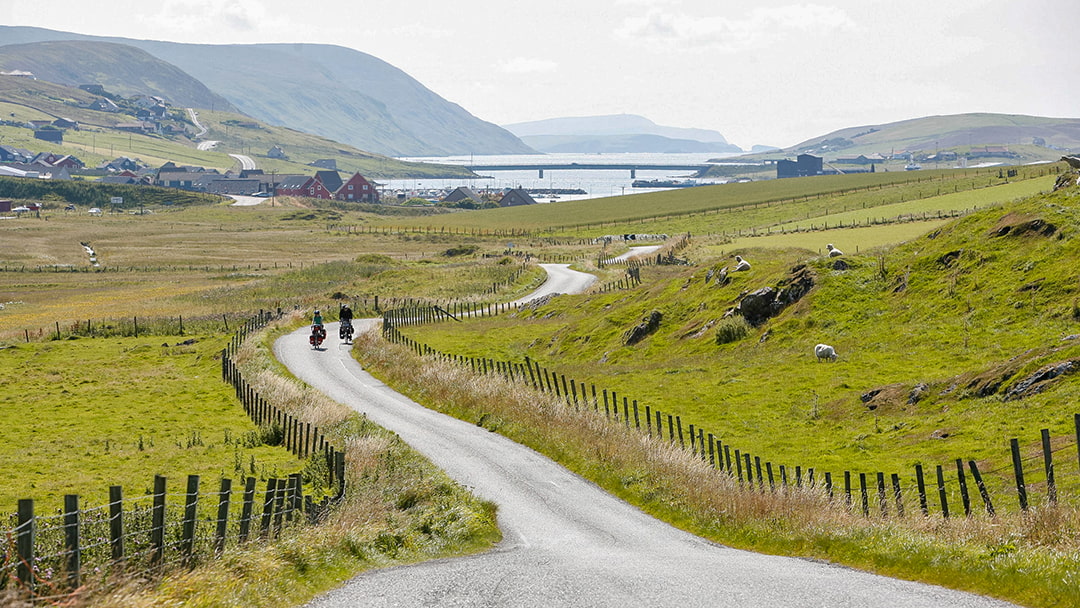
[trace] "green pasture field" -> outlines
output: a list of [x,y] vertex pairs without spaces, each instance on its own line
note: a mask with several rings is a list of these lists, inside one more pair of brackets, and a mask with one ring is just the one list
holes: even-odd
[[[812,233],[818,250],[827,242],[849,243],[840,237],[865,231],[864,255],[844,255],[848,270],[833,270],[830,260],[805,249],[770,248],[793,243],[806,233],[746,239],[742,248],[715,238],[701,238],[681,254],[697,263],[695,267],[645,267],[643,287],[621,292],[561,297],[534,312],[449,324],[406,328],[406,334],[443,352],[521,362],[526,355],[546,368],[672,414],[764,459],[837,473],[845,470],[907,472],[918,462],[928,467],[967,457],[983,463],[998,491],[1007,487],[1009,438],[1020,438],[1027,458],[1038,456],[1040,428],[1049,428],[1057,446],[1075,442],[1072,414],[1080,410],[1080,386],[1074,380],[1014,402],[1003,399],[1000,391],[980,397],[979,388],[1001,376],[1005,390],[1041,367],[1080,357],[1080,344],[1064,337],[1080,334],[1080,271],[1076,265],[1080,214],[1069,195],[1060,193],[984,210],[919,235],[898,233],[900,227],[926,231],[931,226],[916,224]],[[722,317],[746,292],[776,286],[799,264],[810,264],[818,286],[798,303],[735,342],[717,344],[717,329],[729,323]],[[654,309],[663,313],[663,329],[638,345],[625,347],[621,336]],[[1055,235],[996,236],[1002,227],[1037,218],[1055,225]],[[754,263],[751,273],[732,273],[730,284],[720,287],[707,280],[707,270],[732,266],[736,252]],[[862,402],[862,394],[881,387],[896,394],[873,411]],[[838,363],[817,363],[811,349],[822,342],[835,346],[840,356]],[[1062,482],[1080,489],[1076,460],[1070,458]],[[907,398],[920,384],[924,393],[914,405]],[[899,238],[907,243],[891,248],[871,248]],[[1032,472],[1029,486],[1039,488],[1041,472]]]
[[827,252],[826,245],[831,243],[845,253],[854,255],[872,253],[879,248],[892,246],[918,238],[949,223],[950,219],[935,220],[917,220],[880,225],[821,229],[812,231],[760,233],[756,236],[746,236],[729,239],[699,239],[705,252],[702,257],[709,259],[732,257],[728,252],[743,251],[755,249],[780,250],[788,249],[803,250],[821,255]]
[[712,250],[719,253],[748,248],[793,248],[804,249],[822,254],[826,252],[825,244],[832,243],[846,253],[865,252],[877,247],[899,244],[918,237],[949,223],[952,219],[923,219],[968,212],[978,208],[999,205],[1048,191],[1050,184],[1046,178],[998,185],[993,188],[954,193],[873,208],[874,215],[870,216],[861,211],[843,211],[815,217],[813,220],[797,220],[755,232],[756,236],[738,236]]
[[[668,232],[718,232],[774,225],[805,216],[812,217],[839,210],[863,209],[1003,183],[1007,180],[998,176],[998,168],[841,175],[727,184],[580,201],[571,201],[480,211],[404,221],[397,218],[384,220],[389,225],[459,228],[472,227],[493,230],[522,230],[596,236],[609,232],[622,233],[632,229],[643,232],[663,229]],[[1020,174],[1011,181],[1041,178],[1054,179],[1054,167],[1044,165],[1019,168]]]
[[1046,177],[997,185],[988,190],[970,190],[933,196],[910,201],[872,207],[869,211],[857,210],[834,212],[809,220],[802,219],[783,223],[769,229],[782,231],[816,229],[831,226],[856,226],[891,221],[901,218],[925,216],[933,217],[939,213],[967,212],[979,208],[1029,197],[1044,192],[1049,192],[1053,182]]
[[[230,386],[221,380],[219,354],[227,339],[222,335],[200,335],[187,338],[90,338],[5,345],[0,351],[0,376],[5,378],[0,397],[0,424],[6,429],[0,452],[0,512],[14,511],[18,498],[35,498],[43,513],[61,507],[63,494],[79,494],[86,506],[107,504],[109,485],[122,485],[127,496],[136,497],[152,492],[154,474],[166,475],[175,488],[181,487],[187,475],[200,475],[206,480],[255,476],[261,478],[278,477],[302,470],[304,465],[283,448],[267,446],[256,440],[258,430],[243,411]],[[185,339],[194,339],[194,345],[176,345]]]
[[[43,218],[26,217],[0,222],[0,239],[16,245],[0,252],[0,339],[19,340],[28,331],[49,334],[58,322],[64,327],[75,321],[141,317],[211,317],[233,312],[333,306],[341,298],[427,298],[489,300],[497,296],[484,293],[498,284],[498,297],[520,297],[537,284],[543,273],[534,266],[512,285],[505,284],[520,267],[518,260],[499,255],[506,247],[502,240],[438,234],[357,234],[329,228],[328,221],[363,222],[362,214],[291,207],[238,207],[222,205],[159,210],[151,215],[111,214],[96,217],[81,213],[48,212]],[[82,243],[90,243],[101,266],[93,267]],[[447,256],[448,250],[475,247],[473,254]]]

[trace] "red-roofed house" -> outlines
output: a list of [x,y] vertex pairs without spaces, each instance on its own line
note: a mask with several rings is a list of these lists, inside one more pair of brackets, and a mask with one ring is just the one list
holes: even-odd
[[343,201],[348,201],[374,203],[379,202],[379,197],[374,184],[370,182],[359,173],[355,173],[354,175],[342,184],[335,194],[335,199]]
[[316,177],[295,176],[295,178],[288,178],[283,180],[277,184],[276,194],[280,196],[289,196],[313,198],[325,199],[329,200],[334,198],[333,193]]

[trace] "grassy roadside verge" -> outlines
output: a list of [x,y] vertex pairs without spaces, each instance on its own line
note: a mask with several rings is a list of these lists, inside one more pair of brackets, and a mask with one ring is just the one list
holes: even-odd
[[358,337],[356,350],[366,369],[422,404],[465,420],[476,422],[545,454],[650,514],[701,536],[739,548],[825,560],[873,572],[990,595],[1029,606],[1073,606],[1080,602],[1080,552],[1075,541],[1080,519],[1073,509],[1040,507],[1022,515],[946,519],[915,516],[891,520],[864,517],[846,508],[842,501],[828,502],[819,491],[798,490],[773,494],[745,489],[686,452],[607,423],[587,412],[575,412],[542,396],[496,380],[478,379],[464,370],[430,358],[420,361],[410,351],[384,342],[375,334]]
[[493,505],[478,500],[391,433],[290,377],[272,355],[272,340],[302,321],[297,316],[248,341],[236,359],[254,388],[268,400],[295,415],[314,421],[346,449],[347,493],[344,501],[323,525],[297,529],[272,544],[227,552],[222,558],[188,572],[169,575],[151,589],[130,585],[95,601],[93,606],[218,606],[275,607],[301,604],[366,570],[482,551],[499,540]]

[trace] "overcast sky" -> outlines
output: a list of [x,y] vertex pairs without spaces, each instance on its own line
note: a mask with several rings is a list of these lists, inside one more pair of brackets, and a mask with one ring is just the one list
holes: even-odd
[[311,42],[342,45],[374,55],[407,72],[430,89],[486,121],[503,124],[559,117],[625,113],[642,115],[661,125],[715,129],[744,149],[756,144],[786,146],[842,128],[941,114],[989,112],[1080,118],[1080,67],[1075,34],[1080,25],[1080,0],[556,0],[312,0],[52,0],[43,4],[21,0],[0,0],[0,24],[42,27],[86,34],[197,43]]

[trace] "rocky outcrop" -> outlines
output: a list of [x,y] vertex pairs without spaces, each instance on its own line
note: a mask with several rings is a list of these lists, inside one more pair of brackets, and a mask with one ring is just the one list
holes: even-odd
[[1055,191],[1072,187],[1080,186],[1080,172],[1068,172],[1058,176],[1053,189]]
[[1080,369],[1080,361],[1074,360],[1068,360],[1045,366],[1016,384],[1005,392],[1004,397],[1006,401],[1020,399],[1043,392],[1050,387],[1057,378],[1074,372]]
[[777,284],[776,288],[765,287],[744,295],[732,312],[741,316],[752,326],[759,326],[769,319],[777,315],[787,307],[796,302],[809,292],[815,284],[815,276],[810,268],[804,264],[792,268],[789,276]]
[[648,315],[643,320],[640,324],[626,331],[623,336],[623,341],[624,345],[629,346],[639,342],[658,330],[662,319],[662,313],[654,310]]
[[1057,230],[1056,226],[1040,218],[1021,217],[1013,214],[1009,214],[1002,218],[991,231],[990,237],[1019,236],[1052,236]]

